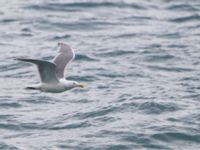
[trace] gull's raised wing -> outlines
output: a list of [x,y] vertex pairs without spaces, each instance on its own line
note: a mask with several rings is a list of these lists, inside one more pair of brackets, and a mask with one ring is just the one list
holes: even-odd
[[62,43],[58,43],[59,49],[59,53],[53,60],[53,61],[56,65],[56,74],[58,78],[64,78],[64,70],[67,64],[74,59],[75,55],[74,51],[69,45]]
[[29,59],[19,58],[16,60],[18,60],[31,63],[36,64],[38,69],[39,74],[41,81],[41,82],[46,83],[57,83],[59,82],[56,75],[56,65],[53,63],[46,61],[34,59]]

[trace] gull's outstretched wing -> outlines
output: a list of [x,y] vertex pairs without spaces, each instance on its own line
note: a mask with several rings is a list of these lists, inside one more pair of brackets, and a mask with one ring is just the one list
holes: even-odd
[[39,74],[41,81],[41,82],[46,83],[57,83],[59,82],[56,75],[56,65],[53,63],[47,61],[32,59],[27,59],[19,58],[16,60],[18,60],[22,61],[36,64],[38,69]]
[[56,74],[58,78],[64,78],[64,70],[67,64],[74,59],[75,55],[74,51],[69,45],[62,43],[58,43],[59,49],[59,53],[53,60],[53,61],[56,65]]

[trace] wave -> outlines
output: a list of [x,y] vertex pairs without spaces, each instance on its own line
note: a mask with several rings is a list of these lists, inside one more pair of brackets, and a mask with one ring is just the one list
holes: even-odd
[[103,52],[95,55],[98,55],[96,56],[107,57],[111,57],[109,56],[115,57],[119,56],[120,57],[121,56],[134,54],[137,53],[133,50],[112,50],[114,51]]
[[77,9],[81,9],[98,8],[102,7],[107,8],[113,7],[112,8],[118,7],[116,8],[126,8],[139,9],[143,9],[141,10],[147,9],[142,5],[140,5],[135,3],[131,3],[117,2],[118,3],[110,2],[77,2],[75,3],[44,3],[39,5],[35,4],[29,5],[24,8],[26,9],[43,10],[60,11],[75,11]]
[[141,104],[140,104],[138,108],[140,110],[148,114],[160,114],[166,112],[172,112],[176,111],[180,109],[175,103],[160,103],[150,102],[146,102]]
[[9,143],[10,144],[3,143],[5,142],[0,142],[0,149],[5,150],[20,150],[15,146],[13,146],[13,145]]
[[173,4],[167,7],[166,8],[166,9],[174,11],[191,11],[189,12],[195,11],[195,12],[200,10],[198,8],[194,6],[189,4],[190,3],[186,4],[182,3],[183,4]]
[[158,72],[158,70],[162,71],[175,72],[191,72],[195,70],[191,68],[181,67],[177,67],[163,66],[152,65],[148,65],[147,67],[152,70],[157,70]]
[[180,142],[180,140],[183,141],[189,141],[199,143],[200,141],[200,135],[198,134],[191,134],[190,132],[190,134],[182,132],[163,132],[165,133],[161,133],[153,134],[151,137],[158,140],[166,142],[170,142],[179,140]]
[[75,60],[79,61],[83,61],[81,60],[86,61],[97,61],[97,59],[91,57],[91,56],[80,54],[76,54]]
[[199,21],[200,19],[200,15],[196,14],[188,16],[173,18],[175,19],[170,19],[169,21],[177,23],[183,23],[193,21]]

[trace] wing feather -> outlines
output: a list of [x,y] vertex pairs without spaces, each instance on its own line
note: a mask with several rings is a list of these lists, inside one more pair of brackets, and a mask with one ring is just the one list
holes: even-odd
[[54,59],[53,60],[53,61],[56,65],[56,74],[58,78],[64,78],[64,70],[68,63],[74,59],[75,55],[74,51],[69,45],[62,43],[58,43],[59,47],[60,45],[59,49],[59,52],[57,56],[56,55]]
[[20,58],[16,59],[18,60],[31,63],[36,64],[38,69],[39,74],[41,82],[46,83],[55,83],[59,82],[56,75],[56,65],[53,63],[46,61],[34,59],[29,59]]

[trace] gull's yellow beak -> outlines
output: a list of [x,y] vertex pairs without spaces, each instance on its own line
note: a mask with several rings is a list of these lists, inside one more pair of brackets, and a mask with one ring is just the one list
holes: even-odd
[[79,84],[79,87],[84,88],[86,86],[83,84]]

